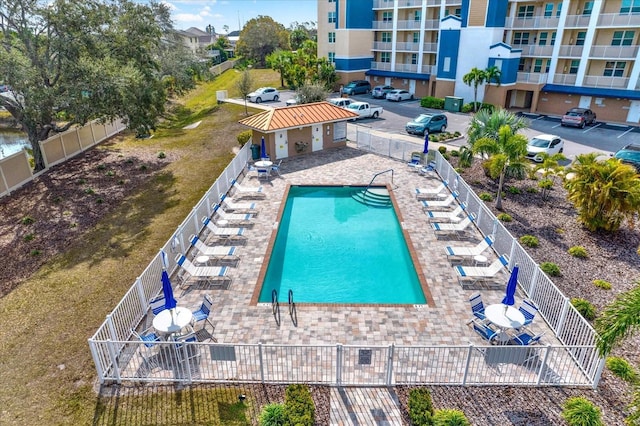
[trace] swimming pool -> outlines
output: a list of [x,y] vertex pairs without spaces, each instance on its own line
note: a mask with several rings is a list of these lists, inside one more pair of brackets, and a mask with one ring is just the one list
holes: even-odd
[[354,199],[352,195],[365,187],[335,186],[290,186],[264,278],[258,302],[271,302],[272,290],[277,290],[279,302],[288,301],[288,292],[292,289],[295,303],[361,304],[425,304],[426,300],[397,216],[393,207],[370,207]]

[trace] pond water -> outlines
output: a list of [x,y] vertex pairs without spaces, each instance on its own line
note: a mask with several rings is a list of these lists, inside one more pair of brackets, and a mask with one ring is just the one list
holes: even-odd
[[29,146],[29,142],[25,133],[15,132],[10,132],[4,131],[0,128],[0,158],[6,157],[18,152],[24,148]]

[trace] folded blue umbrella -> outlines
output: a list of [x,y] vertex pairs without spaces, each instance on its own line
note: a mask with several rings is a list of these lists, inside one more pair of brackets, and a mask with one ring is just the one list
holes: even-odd
[[162,283],[162,287],[165,300],[165,308],[169,310],[176,308],[177,302],[173,295],[173,291],[169,276],[165,268],[162,271],[162,277],[161,279]]
[[512,271],[508,282],[506,287],[505,296],[502,301],[502,304],[509,306],[513,306],[515,303],[515,294],[517,286],[517,278],[519,269],[518,265],[515,265]]

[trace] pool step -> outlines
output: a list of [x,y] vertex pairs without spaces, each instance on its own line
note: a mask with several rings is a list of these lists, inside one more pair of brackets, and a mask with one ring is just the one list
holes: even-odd
[[352,198],[361,203],[369,206],[376,207],[382,207],[386,208],[391,206],[391,201],[390,196],[386,188],[373,187],[371,188],[357,191],[352,194]]

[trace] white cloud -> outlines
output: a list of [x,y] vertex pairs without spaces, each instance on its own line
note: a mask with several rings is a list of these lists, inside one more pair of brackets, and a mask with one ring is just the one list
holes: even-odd
[[173,11],[177,9],[177,8],[173,3],[166,1],[161,1],[162,4],[168,7],[169,10]]
[[181,13],[179,14],[175,14],[173,19],[177,22],[199,23],[205,22],[204,21],[204,19],[198,14]]

